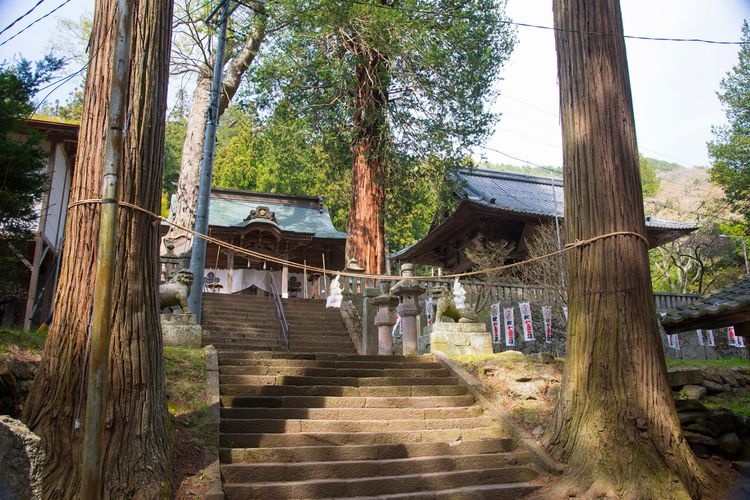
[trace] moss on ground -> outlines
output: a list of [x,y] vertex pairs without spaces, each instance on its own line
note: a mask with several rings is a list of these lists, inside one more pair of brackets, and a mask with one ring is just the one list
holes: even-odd
[[174,416],[177,424],[189,429],[189,440],[199,446],[214,444],[215,438],[214,431],[209,424],[209,407],[206,401],[205,393],[206,381],[205,354],[203,349],[171,346],[164,346],[164,358],[169,412]]
[[47,331],[39,332],[34,332],[2,327],[0,330],[0,355],[6,354],[7,352],[19,349],[33,352],[38,354],[42,351],[47,335]]

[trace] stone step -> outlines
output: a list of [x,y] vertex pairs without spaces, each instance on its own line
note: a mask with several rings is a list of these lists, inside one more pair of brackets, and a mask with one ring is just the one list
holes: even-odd
[[[262,292],[258,295],[230,294],[204,293],[203,298],[204,303],[252,303],[254,304],[267,302],[274,303],[273,297]],[[300,297],[295,298],[282,298],[281,300],[284,305],[300,306],[317,307],[325,308],[326,303],[326,299],[307,299]]]
[[[240,321],[216,321],[211,319],[202,322],[202,327],[207,330],[215,331],[261,333],[272,331],[279,331],[280,325],[278,321],[259,322],[251,321],[244,322]],[[325,335],[331,333],[348,335],[348,332],[342,322],[324,322],[320,321],[316,324],[299,324],[289,323],[290,331],[302,333],[313,336]]]
[[[279,324],[272,325],[274,326],[260,328],[250,327],[219,328],[208,325],[203,325],[203,329],[210,335],[232,336],[243,335],[255,336],[259,337],[271,335],[278,335],[280,331]],[[290,328],[293,336],[308,338],[316,338],[343,337],[350,338],[349,332],[344,329],[329,329],[322,333],[309,330],[299,330]]]
[[278,333],[272,336],[270,335],[261,337],[249,336],[245,337],[235,336],[211,335],[204,335],[204,342],[208,343],[233,344],[237,344],[250,343],[258,345],[274,345],[281,341],[281,337]]
[[349,500],[395,500],[400,499],[421,500],[516,500],[530,495],[542,487],[534,482],[514,482],[512,483],[490,484],[477,486],[473,485],[463,487],[431,491],[411,492],[396,494],[369,496],[349,497]]
[[[275,302],[270,298],[265,298],[250,300],[229,297],[221,300],[204,300],[203,306],[207,308],[219,307],[232,307],[248,309],[275,309]],[[332,311],[337,313],[341,310],[337,308],[326,308],[324,302],[313,302],[302,300],[281,301],[285,310],[325,312]]]
[[223,416],[220,423],[220,429],[222,433],[308,433],[377,432],[437,430],[487,428],[493,425],[493,421],[487,417],[477,417],[446,419],[380,420],[348,420],[272,419],[229,419]]
[[359,397],[409,397],[432,396],[452,396],[468,394],[467,388],[462,385],[438,385],[368,386],[358,387],[337,385],[333,386],[325,386],[267,385],[253,386],[242,384],[221,384],[221,394],[227,396],[320,396]]
[[470,406],[474,404],[474,397],[469,394],[454,396],[395,397],[347,397],[323,396],[219,396],[223,407],[240,407],[249,408],[253,407],[272,408],[429,408]]
[[[363,355],[359,354],[353,355],[333,355],[325,353],[318,354],[296,355],[282,355],[248,351],[245,353],[249,358],[258,359],[278,358],[291,359],[301,359],[325,361],[359,361],[408,362],[420,362],[435,363],[434,358],[430,355]],[[239,353],[232,352],[233,357]],[[219,351],[219,355],[223,354]]]
[[380,368],[325,368],[282,366],[252,366],[226,365],[220,361],[219,365],[220,373],[230,375],[257,375],[310,376],[337,377],[448,377],[452,374],[447,369],[401,368],[384,367]]
[[321,377],[287,376],[241,375],[220,375],[220,384],[243,384],[255,386],[268,385],[319,386],[345,386],[356,387],[379,386],[412,386],[416,385],[431,386],[458,385],[458,379],[454,377],[432,377],[428,378],[422,377]]
[[464,440],[476,440],[506,437],[505,432],[497,427],[481,427],[477,428],[399,431],[381,432],[311,432],[279,434],[275,433],[239,433],[221,432],[220,437],[220,446],[225,447],[258,448],[322,446],[337,445],[335,446],[385,444],[397,444],[421,442],[452,442]]
[[226,407],[220,409],[221,418],[232,419],[263,419],[267,420],[278,419],[337,420],[349,421],[368,420],[422,420],[468,418],[480,416],[484,413],[482,407],[478,405],[463,407],[413,408],[258,408],[236,408]]
[[[326,346],[339,347],[353,347],[353,343],[348,335],[339,337],[331,336],[317,338],[296,336],[291,335],[290,344],[300,347],[318,347],[325,348]],[[276,334],[275,336],[267,335],[261,337],[251,336],[232,336],[206,335],[205,339],[215,343],[230,344],[235,344],[250,343],[263,345],[266,344],[273,344],[282,340],[281,334]]]
[[281,352],[288,352],[285,346],[280,342],[272,346],[251,343],[243,344],[227,344],[210,341],[203,341],[203,346],[212,345],[216,348],[226,349],[230,349],[234,348],[239,349],[252,349],[256,351]]
[[327,445],[308,447],[251,448],[227,447],[220,448],[220,459],[222,463],[231,463],[262,462],[269,463],[290,462],[370,460],[394,459],[443,455],[454,456],[491,453],[504,453],[514,450],[515,446],[511,438],[495,438],[486,440],[453,442],[430,442],[339,446]]
[[324,347],[316,346],[292,346],[288,352],[286,348],[280,341],[276,346],[258,345],[251,342],[246,344],[237,343],[231,344],[226,344],[211,342],[204,342],[203,345],[211,344],[218,349],[240,349],[242,350],[251,349],[255,351],[264,351],[286,353],[286,352],[299,353],[319,353],[324,352],[334,354],[341,354],[356,353],[356,349],[352,346],[346,347],[332,347],[328,346]]
[[431,369],[442,369],[442,364],[428,360],[410,361],[327,361],[311,359],[301,359],[295,358],[289,359],[283,358],[257,358],[247,357],[252,354],[241,351],[228,351],[219,353],[219,358],[221,363],[226,366],[291,366],[299,368],[368,368],[372,369],[385,368],[395,368],[410,369],[414,368]]
[[[269,323],[278,321],[275,315],[275,311],[251,311],[239,309],[227,308],[209,308],[203,310],[202,318],[206,321],[221,323],[246,322],[258,323],[263,322]],[[309,323],[315,321],[324,321],[332,323],[342,323],[342,319],[339,313],[309,313],[297,311],[287,314],[285,310],[285,316],[288,322],[299,324]]]
[[283,482],[292,478],[296,481],[311,480],[323,478],[358,478],[370,476],[395,476],[407,473],[412,474],[438,472],[446,472],[454,470],[489,469],[527,463],[528,457],[524,452],[509,452],[500,454],[478,454],[454,456],[431,456],[400,459],[372,460],[270,463],[227,464],[221,465],[221,472],[225,482],[236,483],[261,482]]
[[[273,314],[276,310],[276,304],[272,301],[260,301],[248,303],[241,301],[228,301],[214,301],[204,302],[202,306],[205,311],[218,310],[235,310],[245,312],[262,311],[260,312],[269,311]],[[316,304],[307,304],[299,302],[284,303],[284,313],[297,314],[319,314],[337,316],[341,316],[341,310],[337,308],[326,308]]]
[[538,473],[532,468],[515,466],[476,470],[454,471],[361,478],[329,479],[320,479],[305,481],[294,481],[251,483],[225,483],[224,492],[227,499],[244,498],[319,498],[368,496],[377,491],[381,495],[388,495],[451,489],[492,484],[523,483],[536,479]]
[[274,354],[265,352],[239,351],[231,351],[223,352],[219,350],[218,353],[220,359],[224,357],[235,359],[239,358],[253,360],[257,360],[262,363],[268,360],[311,361],[341,363],[364,363],[391,364],[396,363],[430,365],[434,367],[441,367],[442,365],[434,360],[433,356],[425,355],[420,356],[382,355],[336,355],[324,354],[316,355],[315,353],[305,354]]

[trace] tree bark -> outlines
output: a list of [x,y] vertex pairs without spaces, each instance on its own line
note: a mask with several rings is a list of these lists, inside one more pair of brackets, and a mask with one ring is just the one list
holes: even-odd
[[362,44],[353,47],[354,54],[358,59],[355,69],[357,92],[354,98],[354,110],[353,123],[355,134],[352,146],[352,181],[350,207],[347,222],[347,238],[345,250],[347,264],[353,261],[368,273],[382,273],[385,269],[385,238],[384,219],[382,211],[385,201],[386,163],[385,154],[388,138],[386,123],[387,87],[384,80],[387,69],[387,61],[383,55]]
[[[172,475],[172,445],[169,415],[167,411],[158,295],[158,224],[147,214],[123,208],[119,212],[110,350],[109,389],[105,404],[106,421],[103,439],[103,498],[158,498],[169,493]],[[93,297],[99,205],[92,204],[71,207],[67,220],[65,244],[53,322],[45,347],[45,355],[25,407],[24,418],[31,429],[41,437],[47,459],[43,471],[44,498],[74,498],[78,495],[84,420],[87,347]],[[129,66],[128,115],[122,168],[119,173],[119,198],[158,214],[160,201],[171,30],[172,2],[165,0],[131,0],[134,15]],[[105,0],[96,3],[77,162],[71,187],[71,202],[100,197],[112,62],[115,1]]]
[[[172,208],[174,223],[193,229],[195,222],[201,167],[203,157],[205,125],[210,102],[210,93],[212,74],[212,68],[206,68],[197,75],[196,87],[193,93],[187,123],[187,129],[181,157],[180,174]],[[256,8],[259,12],[254,18],[254,27],[238,55],[228,61],[222,81],[219,109],[219,117],[225,111],[238,89],[243,75],[253,62],[265,37],[267,22],[263,4],[257,4]],[[177,255],[191,248],[192,237],[181,230],[171,227],[163,240],[171,240],[175,246],[174,251]]]
[[[567,355],[561,395],[546,436],[553,455],[569,464],[558,493],[637,498],[698,498],[710,491],[709,477],[696,459],[683,436],[668,383],[650,283],[647,244],[635,236],[615,236],[572,250],[567,257],[569,312]],[[636,140],[619,0],[553,0],[555,23],[564,153],[565,233],[571,241],[583,240],[613,232],[627,231],[646,236]]]

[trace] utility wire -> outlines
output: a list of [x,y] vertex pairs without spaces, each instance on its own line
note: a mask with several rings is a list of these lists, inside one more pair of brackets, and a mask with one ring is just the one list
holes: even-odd
[[[748,45],[750,42],[740,41],[735,41],[717,40],[698,38],[680,38],[628,35],[616,33],[609,33],[590,31],[584,31],[534,24],[501,19],[497,21],[500,24],[553,31],[574,34],[581,34],[587,36],[613,37],[618,38],[638,40],[670,42],[697,43],[701,43],[721,45]],[[472,19],[468,16],[444,11],[398,7],[376,3],[370,3],[359,0],[342,0],[342,1],[353,4],[386,9],[398,10],[398,11],[449,17],[467,20]]]
[[38,18],[27,25],[22,29],[11,37],[0,43],[0,47],[22,34],[32,26],[37,23],[48,17],[71,1],[72,0],[66,0],[46,14]]
[[30,14],[41,4],[46,0],[39,0],[34,6],[16,19],[7,26],[0,31],[0,36],[4,33],[18,22]]

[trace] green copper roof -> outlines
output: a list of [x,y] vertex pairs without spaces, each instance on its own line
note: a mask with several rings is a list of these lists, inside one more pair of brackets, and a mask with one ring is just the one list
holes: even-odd
[[[313,234],[315,238],[338,239],[346,239],[346,233],[338,231],[334,228],[328,210],[323,206],[322,199],[311,197],[301,197],[268,193],[256,193],[241,191],[212,189],[209,216],[209,225],[216,227],[246,227],[248,223],[247,219],[251,211],[261,206],[266,207],[275,214],[276,224],[282,231],[309,234]],[[257,218],[252,223],[262,223]]]

